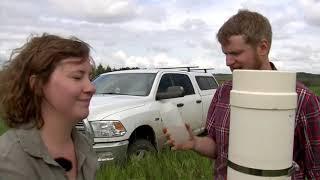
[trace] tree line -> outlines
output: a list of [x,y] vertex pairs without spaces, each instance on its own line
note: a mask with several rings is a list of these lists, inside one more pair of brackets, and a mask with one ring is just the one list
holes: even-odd
[[101,74],[109,72],[118,71],[125,70],[140,69],[137,67],[128,67],[114,68],[116,67],[112,68],[111,68],[108,64],[105,68],[100,62],[99,65],[94,67],[92,75],[92,79],[94,79],[100,75]]
[[[320,74],[314,74],[302,72],[298,72],[297,75],[297,80],[301,82],[308,87],[312,86],[316,86],[320,87]],[[232,80],[232,74],[214,74],[220,85],[221,84],[227,80]]]

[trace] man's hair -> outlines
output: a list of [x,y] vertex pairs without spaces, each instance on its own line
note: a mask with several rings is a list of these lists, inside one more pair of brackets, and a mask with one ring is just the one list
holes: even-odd
[[272,29],[268,19],[262,15],[256,12],[254,12],[247,10],[239,10],[238,13],[229,18],[222,26],[219,30],[217,34],[217,38],[221,45],[227,45],[229,42],[229,38],[234,35],[242,35],[246,43],[250,44],[254,47],[264,38],[268,41],[271,46],[272,38]]
[[[25,124],[29,124],[33,127],[41,128],[43,125],[43,118],[41,115],[41,104],[43,97],[42,87],[48,82],[50,76],[59,62],[64,59],[72,57],[77,57],[81,58],[81,62],[89,58],[92,63],[93,61],[90,55],[90,46],[86,43],[74,37],[68,38],[64,38],[54,35],[46,34],[46,33],[41,36],[31,36],[27,42],[21,47],[13,50],[9,60],[4,65],[0,73],[0,115],[8,127],[15,128]],[[31,76],[35,76],[34,84],[30,84],[29,80]]]

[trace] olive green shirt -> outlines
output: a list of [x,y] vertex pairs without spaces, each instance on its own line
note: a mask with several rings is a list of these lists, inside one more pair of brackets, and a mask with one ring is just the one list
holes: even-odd
[[[49,154],[47,149],[42,140],[39,130],[35,128],[31,129],[10,129],[0,137],[0,180],[67,180],[66,172]],[[86,137],[75,130],[72,131],[72,137],[74,142],[77,160],[77,180],[94,180],[97,167],[97,159],[90,142]]]

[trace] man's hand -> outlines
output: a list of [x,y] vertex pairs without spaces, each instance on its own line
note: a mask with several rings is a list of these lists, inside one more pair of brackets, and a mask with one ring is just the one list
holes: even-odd
[[193,150],[195,146],[196,141],[196,137],[193,133],[191,129],[189,124],[185,124],[187,130],[189,134],[189,140],[182,144],[176,144],[174,140],[166,128],[163,129],[163,133],[164,133],[167,139],[166,145],[167,144],[168,144],[173,147],[170,149],[175,150]]

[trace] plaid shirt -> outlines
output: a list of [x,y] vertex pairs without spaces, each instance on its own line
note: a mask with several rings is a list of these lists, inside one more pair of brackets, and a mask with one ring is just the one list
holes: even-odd
[[[298,96],[298,105],[295,119],[296,123],[295,127],[293,159],[299,166],[299,170],[294,173],[291,179],[298,180],[307,178],[310,179],[320,179],[320,102],[317,96],[309,90],[301,83],[297,83],[296,89]],[[229,103],[230,97],[230,92],[232,88],[232,82],[228,81],[218,88],[214,96],[209,109],[207,119],[207,129],[210,137],[216,142],[217,148],[217,157],[215,161],[214,174],[216,180],[226,179],[227,171],[228,146],[230,114],[230,107]]]

